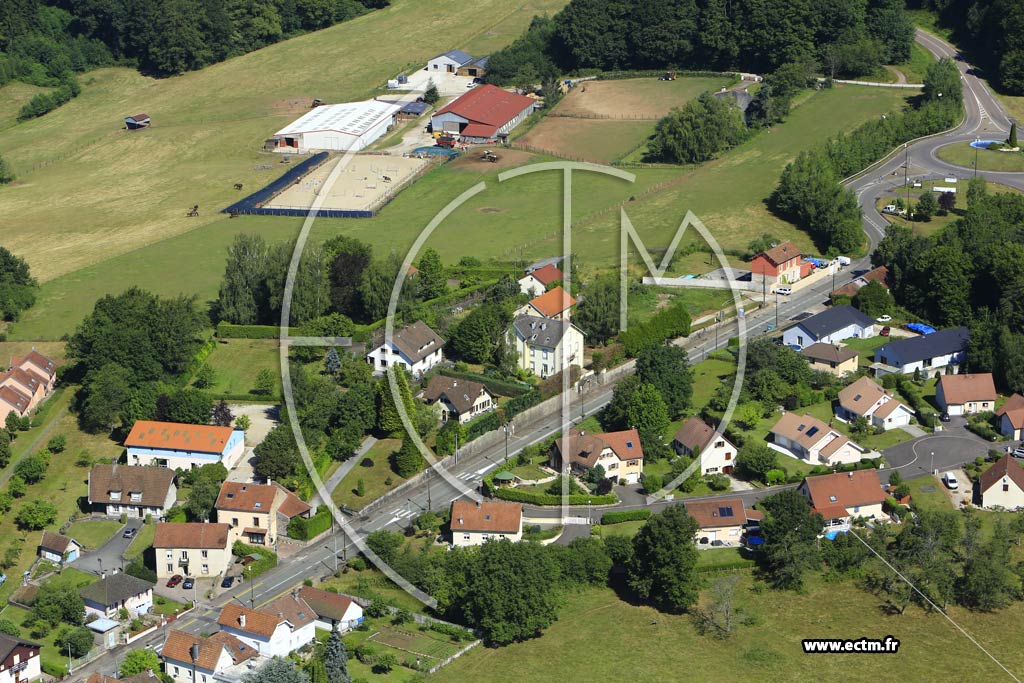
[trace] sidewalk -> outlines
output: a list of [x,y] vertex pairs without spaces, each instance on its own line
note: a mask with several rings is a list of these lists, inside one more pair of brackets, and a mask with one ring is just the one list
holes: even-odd
[[[372,436],[367,436],[362,443],[360,447],[353,456],[341,464],[341,465],[325,482],[325,490],[331,494],[337,487],[347,474],[355,467],[365,454],[377,443],[377,439]],[[314,507],[325,502],[321,500],[318,491],[311,499],[309,503]]]

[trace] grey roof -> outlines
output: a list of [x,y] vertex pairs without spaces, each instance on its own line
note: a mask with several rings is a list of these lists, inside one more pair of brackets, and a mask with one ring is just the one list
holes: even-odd
[[468,63],[462,66],[473,66],[482,68],[486,68],[487,64],[489,61],[489,55],[484,56],[473,59]]
[[518,335],[532,345],[555,348],[565,334],[573,325],[569,322],[528,315],[521,315],[514,320],[513,325]]
[[904,364],[956,353],[966,350],[970,334],[968,328],[963,327],[942,330],[931,334],[903,339],[887,343],[875,350],[875,360],[879,362],[881,358],[897,358]]
[[813,360],[838,363],[842,363],[858,356],[857,352],[847,347],[843,347],[833,344],[818,342],[803,349],[800,353],[806,358]]
[[450,50],[450,51],[437,55],[432,59],[436,59],[443,56],[448,57],[462,65],[463,65],[473,60],[472,56],[460,50]]
[[483,392],[489,393],[484,384],[468,380],[450,377],[438,374],[431,378],[423,394],[424,399],[431,404],[444,396],[460,414],[470,412],[475,402]]
[[552,265],[556,266],[564,260],[565,256],[556,256],[554,257],[549,257],[538,261],[526,268],[526,273],[530,273],[547,265]]
[[123,600],[142,594],[152,589],[155,584],[121,572],[107,577],[79,589],[80,596],[86,601],[105,606],[110,606],[118,603]]
[[393,341],[394,345],[407,357],[414,363],[419,361],[431,353],[441,348],[445,343],[431,328],[420,320],[399,330],[394,330]]
[[42,648],[39,644],[4,634],[0,634],[0,661],[5,661],[18,646],[23,646],[35,649]]
[[809,332],[816,339],[820,339],[846,327],[852,324],[856,324],[862,327],[872,326],[874,323],[873,319],[857,309],[849,305],[841,305],[829,309],[800,322],[799,325]]

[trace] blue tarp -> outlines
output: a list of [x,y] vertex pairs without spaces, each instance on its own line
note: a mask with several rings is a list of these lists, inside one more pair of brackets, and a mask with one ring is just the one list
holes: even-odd
[[[328,156],[327,152],[320,152],[293,166],[278,178],[250,195],[222,210],[223,213],[259,213],[255,209],[262,209],[262,204],[268,201],[324,161]],[[274,213],[268,215],[306,215],[306,210],[298,213]],[[326,211],[320,214],[325,215]]]
[[932,334],[936,332],[935,328],[924,324],[918,323],[910,323],[905,326],[910,330],[918,333],[924,335]]
[[822,268],[827,266],[828,262],[824,260],[811,257],[805,257],[804,261],[812,263],[816,268]]

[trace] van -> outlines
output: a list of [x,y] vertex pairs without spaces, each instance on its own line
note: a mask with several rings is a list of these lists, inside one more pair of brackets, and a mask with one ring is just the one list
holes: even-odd
[[954,473],[948,471],[942,474],[942,482],[948,489],[953,490],[957,490],[959,486],[958,481]]
[[840,266],[847,266],[851,265],[851,258],[844,256],[837,256],[837,260]]
[[897,206],[894,204],[890,204],[883,207],[882,213],[887,214],[897,214]]
[[793,290],[789,287],[780,287],[775,290],[777,294],[785,296],[791,295]]

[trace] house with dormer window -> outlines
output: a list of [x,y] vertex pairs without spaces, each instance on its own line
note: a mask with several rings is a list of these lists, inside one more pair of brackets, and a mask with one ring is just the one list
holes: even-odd
[[883,511],[883,503],[888,495],[882,488],[877,470],[858,470],[824,475],[807,477],[798,489],[809,501],[815,513],[821,514],[825,521],[825,528],[846,528],[855,518],[864,518],[883,521],[889,518]]
[[582,474],[599,465],[604,469],[607,478],[631,484],[639,483],[643,467],[644,456],[637,430],[633,429],[606,433],[588,433],[572,428],[567,435],[555,440],[550,462],[551,468],[561,471],[564,459],[568,458],[570,469],[577,473]]
[[252,609],[236,603],[228,603],[222,610],[217,622],[223,632],[228,633],[266,657],[283,657],[311,643],[315,637],[316,612],[295,591],[258,609]]
[[770,430],[773,441],[772,445],[788,454],[813,464],[833,465],[855,463],[868,456],[867,450],[844,435],[823,422],[809,415],[800,415],[796,413],[785,413]]
[[163,517],[176,501],[175,471],[168,468],[101,464],[97,464],[90,470],[88,482],[88,503],[96,510],[108,516],[126,514],[130,517],[143,518],[150,514],[155,518]]
[[248,544],[272,547],[278,535],[278,513],[287,496],[285,489],[273,484],[262,485],[240,482],[224,481],[215,505],[217,521],[230,525],[230,544],[239,539]]
[[417,378],[421,376],[443,360],[442,348],[446,342],[422,321],[418,321],[399,330],[395,330],[390,341],[383,336],[366,357],[375,374],[382,374],[391,366],[400,366]]

